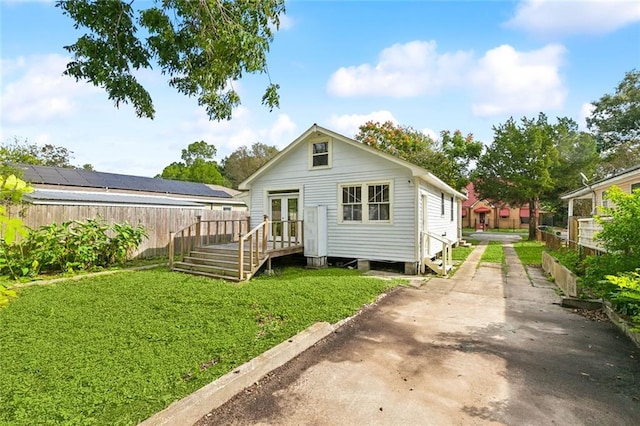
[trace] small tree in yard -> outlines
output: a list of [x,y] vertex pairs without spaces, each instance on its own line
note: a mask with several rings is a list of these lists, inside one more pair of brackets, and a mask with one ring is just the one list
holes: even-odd
[[612,202],[615,206],[606,208],[601,208],[596,219],[602,226],[603,230],[599,232],[596,238],[601,241],[608,252],[624,256],[637,257],[640,261],[640,190],[637,189],[630,194],[624,192],[616,186],[613,186],[607,190],[606,199]]
[[[4,252],[3,246],[14,244],[17,235],[26,235],[27,231],[21,219],[10,217],[8,211],[9,205],[19,203],[22,199],[23,195],[33,191],[33,188],[29,186],[22,180],[13,175],[11,175],[5,178],[0,174],[0,270],[7,257]],[[15,297],[16,293],[0,285],[0,307],[5,305],[9,302],[9,297]]]

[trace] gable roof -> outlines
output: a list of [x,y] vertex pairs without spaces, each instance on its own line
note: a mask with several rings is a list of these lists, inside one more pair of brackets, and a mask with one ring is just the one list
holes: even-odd
[[640,164],[638,164],[606,178],[601,179],[588,184],[583,187],[562,195],[560,198],[564,200],[568,200],[574,198],[583,196],[589,194],[591,194],[594,189],[599,189],[600,187],[604,187],[615,184],[628,178],[630,178],[636,175],[640,178]]
[[379,157],[387,161],[397,164],[410,170],[413,176],[418,177],[438,188],[454,194],[457,198],[466,199],[465,195],[457,191],[444,182],[427,170],[411,163],[393,156],[323,127],[313,124],[309,129],[302,134],[270,160],[240,184],[238,189],[245,190],[249,189],[252,183],[268,170],[274,167],[286,158],[288,154],[310,136],[323,134],[332,138],[360,149]]
[[65,187],[112,189],[168,194],[218,198],[232,198],[232,194],[220,189],[215,189],[206,184],[171,180],[92,171],[81,169],[76,169],[25,164],[19,164],[15,166],[23,171],[23,179],[33,184],[51,185]]

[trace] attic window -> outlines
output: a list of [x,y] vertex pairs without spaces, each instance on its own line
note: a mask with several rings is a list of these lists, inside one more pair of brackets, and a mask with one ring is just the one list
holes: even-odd
[[323,168],[328,168],[331,166],[330,157],[331,143],[327,140],[322,141],[317,141],[310,144],[310,169]]

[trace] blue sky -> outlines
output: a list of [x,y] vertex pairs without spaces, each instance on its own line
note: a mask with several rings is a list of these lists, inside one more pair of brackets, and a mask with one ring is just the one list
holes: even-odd
[[[290,1],[268,56],[270,78],[281,86],[281,107],[270,113],[259,101],[269,79],[264,75],[250,76],[234,84],[243,101],[231,121],[211,122],[195,99],[179,95],[165,84],[166,79],[157,71],[146,71],[139,75],[155,100],[156,119],[138,119],[130,106],[115,107],[100,88],[61,75],[69,56],[62,46],[74,43],[78,34],[52,1],[0,1],[1,114],[0,119],[0,141],[7,142],[16,137],[35,143],[63,146],[74,152],[73,164],[91,163],[99,171],[154,177],[173,161],[179,161],[182,148],[200,139],[217,146],[219,161],[240,146],[261,142],[283,148],[315,122],[352,138],[366,120],[393,121],[437,136],[441,130],[461,130],[488,144],[493,138],[492,126],[502,124],[509,118],[532,117],[543,111],[551,118],[568,116],[583,126],[592,102],[613,91],[626,72],[640,68],[640,1],[567,1],[563,0],[487,1]],[[152,0],[135,0],[140,5]]]

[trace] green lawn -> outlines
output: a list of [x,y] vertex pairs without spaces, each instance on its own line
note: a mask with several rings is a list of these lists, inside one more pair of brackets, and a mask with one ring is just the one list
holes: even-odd
[[498,241],[489,241],[487,247],[483,253],[480,262],[491,263],[497,263],[502,264],[505,258],[504,253],[502,246],[502,242]]
[[335,322],[353,314],[364,304],[372,302],[381,293],[401,283],[362,276],[358,271],[339,269],[305,270],[291,268],[274,277],[262,277],[243,284],[234,284],[170,272],[163,269],[120,273],[106,276],[88,277],[80,281],[24,288],[8,307],[0,310],[0,341],[2,345],[2,367],[0,371],[0,424],[22,425],[45,424],[135,424],[318,321]]
[[[528,229],[521,229],[501,228],[489,228],[484,232],[493,233],[513,233],[517,234],[528,235]],[[469,235],[474,233],[477,232],[474,228],[463,228],[463,235]]]
[[533,241],[521,241],[519,242],[515,242],[513,245],[515,251],[522,264],[526,266],[541,266],[542,253],[545,247],[544,243]]

